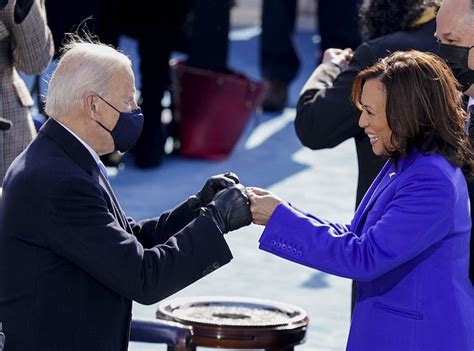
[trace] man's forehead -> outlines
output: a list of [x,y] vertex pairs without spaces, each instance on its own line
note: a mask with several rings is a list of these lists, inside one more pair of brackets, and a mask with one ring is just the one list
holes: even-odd
[[474,16],[474,0],[443,0],[438,15],[446,17],[451,20],[455,22],[460,20],[460,17],[467,18]]
[[444,0],[438,13],[436,34],[439,39],[451,39],[462,42],[463,45],[474,45],[474,15],[473,0]]

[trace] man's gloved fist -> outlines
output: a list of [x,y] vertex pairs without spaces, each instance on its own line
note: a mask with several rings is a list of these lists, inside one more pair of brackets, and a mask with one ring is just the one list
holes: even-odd
[[238,229],[251,223],[252,219],[249,200],[245,193],[245,189],[242,185],[238,184],[234,186],[223,190],[216,194],[212,202],[202,209],[202,214],[211,218],[223,234]]
[[233,186],[239,183],[239,178],[234,172],[228,172],[224,174],[215,175],[209,178],[206,182],[201,190],[196,194],[192,196],[188,200],[188,205],[191,210],[196,210],[209,204],[217,193],[222,190]]

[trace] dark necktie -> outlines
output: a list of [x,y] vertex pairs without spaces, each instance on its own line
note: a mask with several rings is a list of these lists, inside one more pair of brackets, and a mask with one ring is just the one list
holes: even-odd
[[127,230],[127,222],[126,217],[111,187],[109,177],[106,168],[101,162],[98,163],[101,177],[104,183],[106,192],[107,192],[117,212],[118,212],[116,216],[115,216],[120,223],[123,228]]

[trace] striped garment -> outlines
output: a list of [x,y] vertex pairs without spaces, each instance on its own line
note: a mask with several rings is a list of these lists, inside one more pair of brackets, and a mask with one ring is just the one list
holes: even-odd
[[2,182],[7,169],[12,162],[26,147],[36,134],[29,109],[33,104],[32,98],[24,82],[19,75],[18,70],[30,75],[38,74],[48,66],[54,52],[54,46],[51,33],[47,25],[44,3],[40,0],[35,0],[25,19],[19,24],[15,24],[13,18],[13,10],[16,1],[12,0],[0,13],[0,116],[12,121],[13,125],[8,131],[0,131],[0,183]]

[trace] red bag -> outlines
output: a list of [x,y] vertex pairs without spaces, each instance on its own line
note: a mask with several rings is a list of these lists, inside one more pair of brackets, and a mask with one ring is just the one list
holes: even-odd
[[180,147],[180,152],[183,156],[216,160],[221,160],[229,155],[244,129],[247,122],[262,98],[265,88],[264,83],[251,80],[241,73],[229,70],[216,72],[187,66],[184,61],[171,61],[171,66],[174,86],[175,114],[179,129]]

